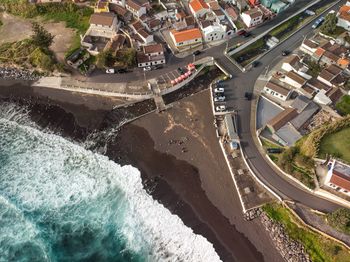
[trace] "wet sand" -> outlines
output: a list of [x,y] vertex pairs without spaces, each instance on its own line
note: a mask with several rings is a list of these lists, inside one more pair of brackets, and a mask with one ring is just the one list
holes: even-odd
[[[195,232],[204,236],[212,243],[223,261],[282,261],[265,231],[257,221],[246,222],[243,218],[238,198],[218,144],[213,126],[213,119],[209,109],[208,91],[185,99],[168,112],[161,114],[153,113],[121,128],[115,138],[107,144],[107,155],[116,162],[122,164],[131,164],[141,170],[144,185],[152,196],[174,213],[180,216],[186,225],[191,227]],[[21,97],[21,103],[30,103],[34,120],[44,127],[50,127],[64,135],[79,141],[84,141],[91,132],[103,124],[106,115],[115,103],[112,99],[52,90],[43,88],[39,89],[7,86],[9,87],[0,87],[0,96],[7,97]],[[169,144],[171,139],[178,142]],[[180,146],[179,140],[184,141]]]

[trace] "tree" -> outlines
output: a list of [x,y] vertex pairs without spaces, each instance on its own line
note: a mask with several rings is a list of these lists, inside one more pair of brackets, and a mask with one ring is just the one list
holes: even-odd
[[327,215],[327,219],[329,224],[337,229],[338,229],[345,233],[350,234],[350,210],[345,208],[341,208]]
[[328,14],[325,19],[324,23],[321,25],[320,29],[323,34],[329,35],[335,32],[337,25],[337,18],[335,13],[331,13],[333,14]]
[[32,28],[34,33],[32,36],[32,40],[35,45],[45,50],[49,49],[50,45],[54,42],[53,41],[54,36],[47,31],[44,27],[35,22],[32,23]]
[[132,48],[126,48],[119,51],[117,57],[116,56],[117,61],[127,66],[132,66],[136,64],[136,50]]
[[96,58],[97,58],[96,65],[98,68],[102,68],[109,67],[113,66],[114,63],[114,59],[111,51],[109,50],[105,50],[107,51],[102,51],[98,54]]

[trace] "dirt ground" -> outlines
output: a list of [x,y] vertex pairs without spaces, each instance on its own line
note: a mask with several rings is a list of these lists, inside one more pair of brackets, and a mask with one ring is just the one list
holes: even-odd
[[[1,37],[0,40],[0,44],[8,42],[13,42],[22,40],[29,37],[32,33],[31,24],[31,20],[25,19],[19,17],[13,16],[7,13],[0,13],[0,19],[3,24],[0,28],[0,33]],[[44,26],[51,34],[55,36],[53,44],[51,46],[52,51],[54,52],[59,62],[63,62],[65,53],[69,48],[73,40],[75,34],[74,29],[66,28],[64,22],[57,23],[53,23],[45,23]]]

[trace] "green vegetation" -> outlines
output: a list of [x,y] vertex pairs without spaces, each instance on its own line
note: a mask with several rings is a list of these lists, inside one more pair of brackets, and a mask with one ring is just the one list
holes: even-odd
[[263,50],[262,50],[265,45],[265,41],[261,38],[258,40],[246,47],[242,50],[234,54],[232,57],[234,59],[243,66],[245,66],[247,65],[251,62],[258,56],[263,53]]
[[111,51],[109,50],[101,52],[99,54],[96,58],[96,64],[98,68],[112,67],[116,66],[127,67],[134,66],[136,63],[136,50],[132,48],[125,48],[123,49],[118,51],[116,55],[113,55]]
[[314,189],[315,185],[314,177],[315,179],[314,170],[314,162],[312,158],[304,155],[300,153],[300,149],[297,145],[289,148],[283,152],[280,156],[278,160],[278,165],[286,172],[296,178],[309,188]]
[[56,22],[65,22],[67,27],[75,29],[80,33],[84,33],[87,29],[89,25],[89,18],[94,11],[89,7],[80,7],[75,4],[71,2],[55,3],[35,4],[31,4],[26,0],[21,0],[17,1],[9,0],[0,0],[0,6],[4,7],[6,11],[14,15],[20,16],[26,18],[32,18],[41,17],[47,20],[52,20]]
[[338,262],[349,262],[350,258],[348,250],[341,246],[336,242],[328,239],[317,233],[310,230],[304,226],[300,224],[296,217],[286,208],[281,205],[277,204],[268,204],[263,207],[263,209],[270,218],[275,221],[282,224],[290,238],[298,241],[303,244],[307,253],[309,254],[312,261],[317,262],[335,261]]
[[319,156],[326,159],[326,155],[329,154],[335,157],[340,158],[350,163],[350,127],[347,127],[337,132],[327,135],[325,135],[322,139],[320,143],[319,150]]
[[25,40],[13,43],[5,43],[0,46],[0,62],[9,62],[17,64],[25,67],[28,66],[32,66],[40,70],[47,71],[53,71],[57,69],[60,69],[59,65],[55,63],[54,55],[49,48],[53,40],[53,36],[37,23],[33,23],[33,31],[34,33],[30,39],[25,39]]
[[32,24],[32,28],[34,33],[32,37],[32,41],[34,45],[43,49],[48,49],[51,45],[53,42],[53,38],[55,37],[51,34],[40,25],[38,23],[34,22]]
[[276,37],[281,40],[284,36],[285,37],[287,36],[283,34],[286,33],[287,33],[295,30],[299,25],[302,20],[302,15],[300,14],[293,17],[279,26],[270,31],[270,33],[269,34]]
[[312,158],[317,156],[319,151],[319,146],[322,139],[327,135],[329,135],[337,132],[345,128],[350,127],[350,115],[347,115],[347,116],[335,122],[329,123],[325,123],[322,127],[317,129],[302,139],[297,144],[299,145],[300,151],[303,155],[307,156]]
[[327,217],[327,221],[330,225],[338,230],[350,235],[350,209],[342,208],[331,213],[327,214],[326,219]]
[[306,59],[304,60],[308,67],[309,68],[308,73],[309,74],[314,77],[316,78],[319,74],[321,72],[322,68],[317,62],[315,62],[310,58],[311,59]]
[[341,99],[336,105],[336,109],[338,110],[340,114],[345,115],[346,115],[350,114],[350,95],[346,95],[341,98]]
[[322,33],[327,34],[327,35],[331,33],[336,30],[335,29],[337,24],[337,18],[335,13],[331,13],[333,14],[328,14],[325,18],[325,20],[323,24],[321,25],[320,30]]

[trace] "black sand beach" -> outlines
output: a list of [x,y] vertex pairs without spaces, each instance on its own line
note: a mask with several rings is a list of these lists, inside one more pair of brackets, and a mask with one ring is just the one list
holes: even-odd
[[[243,219],[240,204],[227,168],[219,156],[218,146],[212,124],[213,120],[211,114],[207,114],[209,106],[207,92],[203,92],[183,101],[167,113],[159,114],[153,113],[121,128],[116,135],[110,137],[107,143],[106,155],[119,164],[130,164],[138,168],[142,174],[143,183],[151,195],[183,220],[185,224],[193,229],[195,233],[201,234],[212,243],[223,261],[282,261],[267,234],[257,221],[248,222]],[[34,88],[17,85],[13,86],[2,86],[0,81],[0,97],[6,100],[13,100],[18,103],[27,105],[31,110],[31,118],[44,128],[48,127],[54,131],[66,137],[82,142],[96,129],[102,126],[106,127],[106,117],[115,104],[113,99],[44,88]],[[197,112],[192,115],[183,112]],[[176,142],[168,144],[171,139]]]

